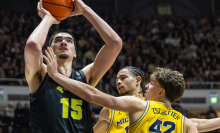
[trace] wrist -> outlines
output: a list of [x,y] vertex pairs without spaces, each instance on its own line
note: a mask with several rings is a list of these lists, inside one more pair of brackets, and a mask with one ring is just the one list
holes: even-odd
[[90,12],[88,11],[92,9],[91,8],[87,6],[86,7],[85,5],[84,10],[82,14],[83,15],[87,13],[88,12]]
[[55,18],[53,16],[46,14],[44,18],[42,19],[46,19],[47,23],[51,24],[52,25],[54,21]]
[[55,73],[54,72],[51,78],[53,78],[55,81],[60,77],[58,72]]

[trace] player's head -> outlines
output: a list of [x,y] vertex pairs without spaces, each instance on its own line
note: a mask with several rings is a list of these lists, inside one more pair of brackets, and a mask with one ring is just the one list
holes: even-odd
[[76,57],[75,45],[76,45],[75,39],[72,33],[66,30],[61,30],[63,29],[59,30],[58,30],[54,32],[50,38],[49,42],[49,46],[51,46],[55,54],[58,58],[63,59],[71,58]]
[[145,86],[147,90],[146,91],[146,97],[145,95],[146,100],[153,100],[157,101],[164,97],[171,103],[176,101],[180,99],[182,96],[185,90],[185,82],[182,74],[176,71],[173,71],[169,69],[163,68],[156,68],[154,72],[151,75],[151,82]]
[[[134,92],[138,92],[144,94],[145,90],[144,83],[145,79],[144,74],[139,68],[131,66],[127,66],[123,68],[119,70],[119,71],[116,78],[116,82],[118,91],[121,96],[128,95],[133,95]],[[137,90],[138,89],[140,90]]]

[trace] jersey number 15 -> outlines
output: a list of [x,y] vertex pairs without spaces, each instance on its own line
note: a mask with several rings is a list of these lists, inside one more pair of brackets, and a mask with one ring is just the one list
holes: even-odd
[[[80,120],[82,117],[82,100],[75,99],[71,99],[71,107],[73,110],[72,112],[71,110],[71,115],[73,119]],[[62,111],[62,117],[64,118],[68,118],[69,106],[69,99],[67,98],[63,98],[59,101],[63,104]]]

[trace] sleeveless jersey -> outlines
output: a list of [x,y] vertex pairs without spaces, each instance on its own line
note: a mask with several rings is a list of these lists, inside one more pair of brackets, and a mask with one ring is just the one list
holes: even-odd
[[145,110],[141,117],[135,122],[129,126],[129,133],[184,133],[184,117],[181,113],[177,111],[172,109],[163,103],[162,102],[150,101],[146,101],[147,103],[146,109]]
[[[107,129],[106,133],[128,133],[129,123],[129,117],[127,113],[119,111],[109,109],[109,123],[110,123],[108,128]],[[143,100],[145,99],[144,97]]]
[[108,129],[107,127],[106,133],[128,133],[129,123],[129,118],[128,114],[127,114],[124,112],[113,110],[109,109],[109,124],[110,122]]
[[[86,101],[75,95],[70,92],[54,81],[47,73],[44,78],[39,88],[34,94],[30,94],[30,103],[31,121],[32,133],[93,133],[93,130],[91,116],[91,109],[90,104]],[[70,78],[82,82],[87,83],[86,78],[82,70],[76,72],[73,68]]]

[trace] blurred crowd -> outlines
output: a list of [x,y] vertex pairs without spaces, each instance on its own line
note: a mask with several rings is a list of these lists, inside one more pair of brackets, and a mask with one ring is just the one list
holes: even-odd
[[[123,16],[111,14],[105,14],[100,16],[119,34],[123,41],[123,48],[115,63],[103,78],[104,83],[109,83],[110,86],[115,87],[115,78],[118,71],[125,66],[134,66],[138,67],[145,72],[146,82],[148,82],[150,74],[157,67],[166,67],[175,70],[177,70],[184,74],[186,82],[215,82],[220,81],[220,19],[220,15],[214,13],[211,17],[177,18],[164,18],[158,17],[147,18],[141,17]],[[37,26],[41,20],[37,13],[27,12],[26,13],[12,12],[1,8],[0,13],[0,78],[24,78],[24,46],[30,34]],[[72,32],[75,36],[77,43],[77,58],[73,62],[73,68],[77,69],[81,69],[87,64],[94,61],[96,54],[104,44],[104,43],[93,26],[82,16],[77,16],[62,21],[59,26],[55,25],[49,30],[49,35],[58,28],[62,29],[66,29]],[[6,84],[18,84],[15,82],[10,82]],[[45,44],[45,46],[48,45],[48,38]]]
[[25,103],[23,107],[21,103],[17,103],[16,107],[14,107],[12,103],[9,103],[4,110],[4,113],[1,115],[0,120],[1,121],[0,128],[0,133],[29,133],[31,132],[30,123],[30,116],[29,105]]

